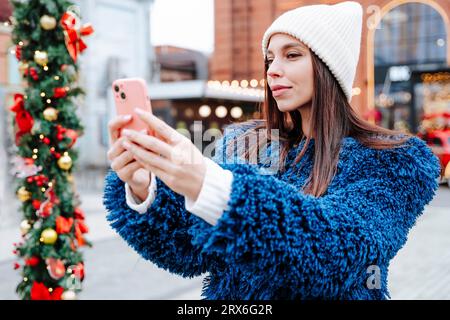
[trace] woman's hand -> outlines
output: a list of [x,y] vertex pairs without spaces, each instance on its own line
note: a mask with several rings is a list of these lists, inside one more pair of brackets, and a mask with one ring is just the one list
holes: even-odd
[[137,195],[142,201],[148,196],[148,187],[150,183],[150,172],[141,166],[142,165],[133,158],[133,154],[123,148],[122,143],[125,139],[124,137],[119,137],[120,130],[131,120],[131,116],[127,118],[126,116],[118,116],[110,121],[108,125],[110,137],[111,147],[108,151],[107,156],[111,163],[111,169],[115,171],[120,179],[129,185],[135,195]]
[[163,121],[149,112],[146,112],[136,109],[136,113],[148,126],[148,131],[155,133],[156,137],[132,130],[123,130],[123,137],[126,137],[122,145],[142,167],[152,172],[157,176],[170,188],[174,191],[189,198],[195,202],[201,189],[206,170],[206,166],[203,155],[190,140],[172,128]]

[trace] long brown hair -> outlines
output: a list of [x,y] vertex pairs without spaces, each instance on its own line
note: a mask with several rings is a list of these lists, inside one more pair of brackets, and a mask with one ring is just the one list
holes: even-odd
[[[313,169],[307,181],[303,187],[303,192],[318,197],[325,193],[336,172],[341,141],[345,137],[352,137],[356,139],[363,145],[375,149],[384,149],[401,147],[403,143],[414,135],[401,131],[387,129],[373,124],[361,118],[351,107],[341,87],[326,65],[310,49],[314,76],[314,90],[311,103],[311,132],[315,132],[314,164]],[[253,159],[263,145],[271,141],[271,129],[278,129],[281,148],[280,157],[281,167],[284,172],[286,155],[293,146],[306,138],[305,145],[295,158],[294,164],[298,163],[306,151],[311,138],[305,136],[302,131],[302,119],[299,111],[280,112],[266,80],[265,85],[265,98],[263,103],[258,106],[263,118],[256,120],[256,125],[236,139],[248,139],[249,135],[258,133],[258,144],[244,148],[243,154],[239,155],[245,159]],[[265,60],[264,79],[267,79],[268,64]],[[255,119],[243,123],[255,122]],[[390,135],[398,139],[389,139]],[[386,139],[379,139],[380,135]]]

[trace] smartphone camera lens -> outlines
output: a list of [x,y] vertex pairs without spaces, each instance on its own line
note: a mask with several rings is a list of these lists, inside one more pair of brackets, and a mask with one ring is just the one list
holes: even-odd
[[126,98],[125,92],[124,94],[122,91],[121,96],[121,98],[124,99]]
[[120,86],[116,85],[115,84],[114,89],[116,92],[119,92],[119,87]]

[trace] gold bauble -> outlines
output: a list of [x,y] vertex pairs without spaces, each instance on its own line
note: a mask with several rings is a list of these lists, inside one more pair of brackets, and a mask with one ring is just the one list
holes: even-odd
[[48,61],[48,56],[46,51],[35,51],[34,57],[34,61],[38,64],[42,66],[43,66],[47,65]]
[[48,244],[53,245],[56,241],[58,237],[57,233],[54,229],[50,228],[46,228],[48,229],[44,229],[41,234],[40,241],[44,243],[44,244]]
[[61,156],[58,161],[57,163],[60,168],[64,170],[68,170],[71,168],[72,164],[72,160],[70,156],[66,154],[62,156]]
[[23,220],[20,225],[20,230],[22,235],[24,235],[28,233],[31,228],[31,226],[28,220]]
[[54,17],[47,15],[43,15],[40,19],[40,24],[43,29],[47,30],[51,30],[55,28],[57,23],[56,19]]
[[28,68],[29,68],[29,64],[26,62],[20,61],[18,66],[20,74],[23,75]]
[[52,107],[49,107],[45,109],[43,113],[45,120],[49,121],[53,121],[57,120],[58,116],[58,110]]
[[31,194],[23,185],[17,192],[17,196],[19,200],[23,202],[27,201],[31,198]]
[[67,290],[62,293],[61,298],[63,300],[76,300],[77,298],[77,296],[75,292],[71,290]]

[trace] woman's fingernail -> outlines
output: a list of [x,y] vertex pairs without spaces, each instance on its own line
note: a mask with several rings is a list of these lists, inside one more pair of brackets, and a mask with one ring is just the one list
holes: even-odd
[[130,115],[124,115],[122,118],[125,120],[129,120],[133,117]]
[[123,129],[122,132],[124,135],[130,135],[130,133],[131,133],[129,129]]
[[138,114],[143,114],[143,111],[139,108],[135,108],[135,112]]

